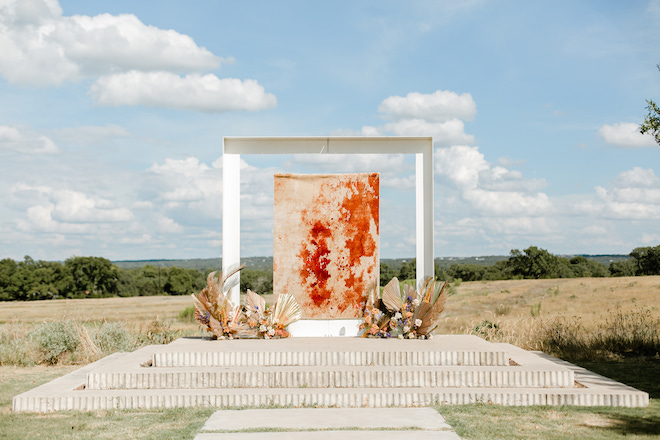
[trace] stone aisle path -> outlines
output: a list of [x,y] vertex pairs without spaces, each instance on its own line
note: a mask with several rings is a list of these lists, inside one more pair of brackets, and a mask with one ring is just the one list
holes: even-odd
[[210,417],[194,440],[320,440],[352,440],[384,437],[389,440],[410,439],[411,435],[417,440],[462,440],[439,413],[431,408],[287,408],[278,409],[219,410]]

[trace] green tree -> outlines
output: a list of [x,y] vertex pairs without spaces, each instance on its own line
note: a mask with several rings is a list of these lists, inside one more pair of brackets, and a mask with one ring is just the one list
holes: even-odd
[[390,267],[387,263],[382,263],[381,261],[380,266],[380,286],[384,286],[393,278],[397,276],[397,274],[394,269]]
[[140,296],[146,296],[159,295],[163,293],[162,286],[164,285],[167,275],[167,271],[165,268],[157,267],[150,265],[145,265],[140,270],[136,278],[136,285]]
[[192,278],[186,269],[175,267],[169,267],[167,275],[167,280],[164,286],[164,291],[172,295],[181,295],[193,293],[193,282]]
[[416,280],[416,259],[411,260],[413,261],[407,262],[403,262],[403,263],[399,271],[398,278],[400,281],[411,280]]
[[118,268],[105,258],[99,257],[72,257],[64,261],[65,265],[70,271],[73,278],[73,289],[74,295],[78,296],[101,297],[118,295],[119,289],[119,273]]
[[636,267],[636,274],[641,275],[660,275],[660,245],[653,247],[641,247],[633,249],[630,255]]
[[521,276],[525,278],[532,278],[536,279],[545,278],[554,278],[571,276],[572,272],[568,266],[568,260],[556,256],[544,249],[537,248],[536,246],[531,246],[522,252],[516,249],[512,250],[510,257],[505,265],[507,271],[516,276]]
[[273,290],[273,275],[272,271],[255,269],[244,269],[241,271],[240,282],[240,289],[243,293],[249,289],[256,293],[263,294],[270,294]]
[[18,269],[18,264],[12,259],[7,258],[0,260],[0,300],[5,301],[9,301],[17,299],[19,288],[14,282],[14,275]]
[[632,276],[636,276],[637,265],[632,259],[625,260],[616,262],[611,262],[609,266],[609,271],[611,275],[617,277]]
[[[653,135],[657,144],[660,145],[660,109],[658,105],[652,100],[646,100],[648,113],[644,120],[644,123],[640,125],[640,132],[643,134],[649,133]],[[660,63],[656,66],[660,72]]]
[[570,259],[570,265],[575,277],[607,277],[609,274],[608,268],[603,264],[593,260],[588,259],[582,256],[578,256]]

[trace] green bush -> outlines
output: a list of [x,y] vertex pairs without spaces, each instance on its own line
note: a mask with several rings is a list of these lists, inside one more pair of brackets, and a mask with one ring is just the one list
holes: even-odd
[[56,364],[61,361],[65,356],[69,356],[73,354],[80,344],[80,336],[77,330],[77,325],[71,321],[56,321],[52,322],[45,322],[36,327],[29,335],[31,340],[37,345],[44,362],[51,364]]
[[94,336],[94,342],[99,349],[106,355],[111,353],[123,351],[130,351],[134,348],[133,339],[123,326],[121,323],[115,322],[110,323],[104,322]]

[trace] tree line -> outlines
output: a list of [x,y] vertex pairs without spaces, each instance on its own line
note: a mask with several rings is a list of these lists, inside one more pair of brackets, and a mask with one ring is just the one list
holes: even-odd
[[[120,268],[107,259],[100,257],[71,257],[63,263],[35,260],[26,255],[23,261],[15,261],[8,258],[0,260],[0,301],[57,299],[62,298],[87,298],[168,295],[184,295],[201,291],[206,285],[207,275],[215,269],[200,269],[146,265],[138,268]],[[439,280],[451,281],[459,279],[466,281],[522,279],[660,275],[660,245],[653,247],[637,247],[629,255],[629,259],[612,263],[608,266],[581,256],[574,257],[569,259],[552,254],[546,250],[532,246],[522,251],[515,249],[511,251],[509,257],[489,266],[453,263],[445,271],[436,265],[435,275]],[[273,293],[273,270],[242,269],[240,288],[243,292],[249,289],[261,294]],[[416,279],[416,260],[404,262],[397,271],[385,263],[380,263],[380,281],[383,286],[395,276],[402,280]]]
[[[435,265],[435,277],[441,280],[452,281],[458,279],[466,281],[521,279],[537,279],[624,276],[653,275],[660,275],[660,245],[653,247],[643,247],[635,248],[629,255],[629,259],[612,263],[608,266],[596,261],[580,256],[569,258],[558,256],[536,246],[532,246],[522,251],[515,249],[511,251],[508,259],[499,261],[492,265],[465,264],[455,263],[451,265],[445,270]],[[404,262],[399,271],[394,270],[385,263],[380,263],[380,279],[381,285],[385,285],[392,277],[396,276],[401,280],[414,279],[416,270],[415,260]]]
[[[100,257],[71,257],[63,263],[37,260],[25,255],[23,262],[7,258],[0,260],[0,301],[57,299],[62,298],[88,298],[166,295],[185,295],[201,291],[206,285],[207,274],[217,269],[208,268],[204,270],[175,267],[164,267],[149,265],[131,269],[120,268],[107,259]],[[241,274],[241,290],[251,289],[259,293],[272,293],[272,271],[244,269]]]

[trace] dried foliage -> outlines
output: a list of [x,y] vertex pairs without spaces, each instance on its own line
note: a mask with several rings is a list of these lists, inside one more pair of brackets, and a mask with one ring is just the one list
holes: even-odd
[[364,322],[359,326],[364,332],[362,337],[387,338],[392,337],[414,339],[422,339],[429,338],[438,325],[447,297],[448,284],[430,277],[426,279],[415,289],[405,283],[402,291],[398,280],[395,276],[384,288],[380,298],[376,285],[371,285],[367,292],[367,300],[363,314]]
[[289,294],[281,294],[277,296],[274,307],[270,308],[262,297],[248,289],[245,307],[235,306],[231,301],[228,294],[229,288],[225,286],[227,280],[244,267],[240,267],[224,277],[221,275],[217,277],[215,272],[209,274],[206,287],[198,294],[192,295],[195,306],[195,318],[213,334],[214,339],[253,338],[262,338],[267,339],[289,337],[286,327],[290,324],[300,319],[302,315],[299,305],[293,296]]

